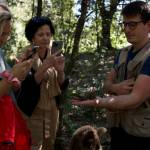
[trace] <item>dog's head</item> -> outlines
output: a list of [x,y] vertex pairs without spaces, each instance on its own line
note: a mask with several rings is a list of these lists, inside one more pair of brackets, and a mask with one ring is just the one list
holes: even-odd
[[83,126],[77,129],[74,133],[71,140],[70,150],[102,150],[101,141],[100,141],[102,136],[107,130],[107,129],[103,127],[97,128],[87,125],[85,126]]

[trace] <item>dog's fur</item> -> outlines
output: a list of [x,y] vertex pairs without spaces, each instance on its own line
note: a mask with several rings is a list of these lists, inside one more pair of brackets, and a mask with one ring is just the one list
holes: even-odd
[[74,133],[71,139],[71,141],[69,150],[102,150],[101,142],[100,141],[103,134],[106,133],[107,129],[103,127],[98,128],[90,126],[91,125],[86,125],[84,126],[83,126],[77,129]]

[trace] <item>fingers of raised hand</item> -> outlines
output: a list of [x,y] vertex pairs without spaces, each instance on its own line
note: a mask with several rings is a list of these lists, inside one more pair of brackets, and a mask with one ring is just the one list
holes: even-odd
[[30,68],[31,67],[33,63],[33,59],[28,59],[30,60],[27,60],[21,63],[20,64],[21,67]]
[[22,62],[27,59],[28,56],[31,55],[32,51],[31,47],[29,47],[26,49],[25,50],[18,58],[19,61],[16,63]]
[[134,81],[133,80],[128,80],[125,84],[124,86],[127,87],[125,88],[131,90],[132,89],[134,85]]
[[59,63],[64,63],[65,61],[65,60],[64,56],[58,56],[57,58],[56,56],[56,61]]
[[26,54],[24,53],[18,57],[18,59],[17,63],[22,62],[26,59]]
[[135,81],[132,79],[127,80],[123,81],[127,84],[134,84]]
[[12,68],[12,72],[14,76],[18,77],[19,79],[23,77],[21,76],[26,76],[32,66],[33,61],[31,59],[17,64]]
[[55,65],[55,59],[53,58],[46,58],[48,59],[44,60],[43,65],[46,66],[50,67]]
[[80,104],[81,101],[76,99],[72,99],[74,100],[71,100],[71,102],[73,105],[77,105]]
[[57,51],[50,56],[57,56],[61,54],[61,50],[59,50]]

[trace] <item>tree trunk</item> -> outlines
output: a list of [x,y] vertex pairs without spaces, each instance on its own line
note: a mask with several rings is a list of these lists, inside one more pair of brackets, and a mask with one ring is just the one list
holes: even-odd
[[102,27],[100,43],[101,43],[101,48],[108,49],[110,49],[112,51],[115,49],[112,46],[110,37],[110,33],[111,27],[113,16],[117,9],[118,4],[123,0],[110,0],[110,4],[109,8],[108,5],[106,8],[105,3],[106,3],[105,0],[97,0],[98,5],[100,10],[100,14],[102,22]]
[[72,53],[70,57],[69,61],[66,65],[66,74],[69,75],[71,74],[72,70],[73,67],[78,53],[79,51],[79,45],[81,36],[85,22],[86,18],[87,11],[89,3],[89,0],[82,0],[81,5],[81,14],[78,20],[75,32],[74,38],[74,42],[72,50]]
[[35,15],[40,16],[41,16],[42,12],[42,0],[38,0],[37,10],[37,14]]
[[66,96],[69,83],[69,79],[67,78],[66,78],[62,86],[61,87],[61,94],[58,96],[56,96],[56,99],[59,110],[59,126],[57,132],[55,143],[55,150],[64,150],[63,142],[62,138],[63,132],[63,119],[64,109],[64,105],[66,102]]
[[[74,43],[71,56],[68,63],[67,70],[65,72],[66,76],[70,75],[71,72],[75,62],[75,59],[77,55],[79,50],[79,46],[80,40],[84,25],[86,17],[87,11],[89,0],[82,0],[81,7],[81,16],[80,16],[78,21],[77,24],[74,37]],[[63,122],[63,116],[64,106],[62,105],[60,105],[59,110],[60,111],[59,128],[57,132],[57,135],[55,143],[55,150],[63,150],[64,148],[62,144],[62,139],[61,141],[62,134],[63,130],[62,132]],[[66,95],[69,83],[69,79],[67,79],[64,87],[62,90],[62,93],[60,97],[59,97],[61,102],[64,102],[66,97],[65,95]]]
[[99,19],[98,16],[99,18],[98,13],[99,13],[98,10],[98,5],[96,0],[95,6],[95,10],[96,10],[95,14],[96,28],[97,33],[96,34],[96,38],[97,44],[96,51],[100,51],[100,35],[98,31],[99,31],[99,25],[100,25],[97,20]]

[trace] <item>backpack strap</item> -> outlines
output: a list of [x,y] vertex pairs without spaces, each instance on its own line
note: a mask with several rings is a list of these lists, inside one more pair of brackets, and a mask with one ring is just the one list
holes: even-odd
[[121,64],[126,63],[127,58],[129,50],[133,47],[131,46],[132,45],[128,46],[122,49],[121,50],[119,57],[118,66],[123,65]]
[[150,57],[150,43],[148,43],[142,50],[138,52],[138,54],[132,59],[134,60],[131,60],[128,64],[127,68],[129,72],[134,70],[136,67],[137,66],[141,63],[142,64],[139,69],[139,73],[145,61],[148,57],[149,55]]
[[127,46],[129,47],[126,47],[120,50],[120,53],[118,63],[116,66],[117,75],[116,82],[120,82],[124,80],[125,74],[126,63],[128,55],[128,53],[132,46]]

